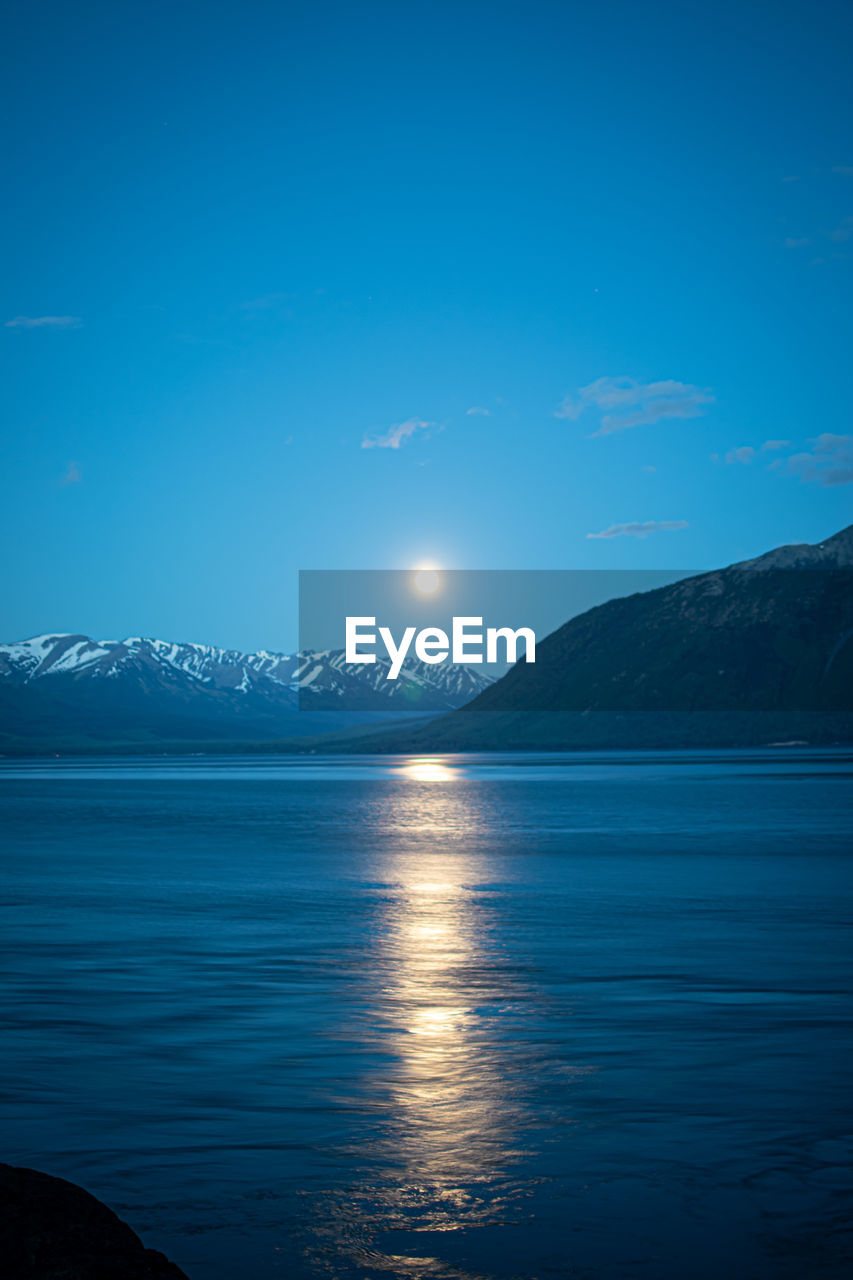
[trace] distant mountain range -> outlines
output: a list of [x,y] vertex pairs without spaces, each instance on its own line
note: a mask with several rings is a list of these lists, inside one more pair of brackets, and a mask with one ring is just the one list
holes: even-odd
[[[150,639],[99,642],[80,635],[50,635],[0,647],[0,750],[223,749],[251,744],[256,750],[445,751],[474,750],[743,745],[780,741],[853,742],[853,525],[818,545],[784,546],[756,559],[607,602],[578,616],[538,643],[535,664],[518,663],[493,683],[474,668],[412,663],[395,682],[386,679],[387,663],[347,668],[341,652],[250,653]],[[387,711],[376,712],[377,696],[386,698]]]
[[373,665],[345,666],[343,651],[303,652],[290,655],[265,651],[246,653],[211,646],[134,637],[119,641],[98,641],[82,635],[53,634],[0,646],[0,747],[19,740],[60,745],[194,741],[242,741],[319,734],[381,722],[403,711],[419,716],[452,710],[482,691],[491,681],[472,668],[410,662],[396,680],[387,680],[388,664],[379,659]]

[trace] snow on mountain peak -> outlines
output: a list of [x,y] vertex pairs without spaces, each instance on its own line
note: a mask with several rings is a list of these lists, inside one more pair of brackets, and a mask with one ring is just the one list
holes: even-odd
[[403,708],[446,709],[462,705],[491,682],[490,678],[472,667],[436,666],[413,661],[404,666],[399,680],[388,681],[388,663],[383,660],[357,667],[347,666],[343,651],[332,650],[286,654],[262,649],[251,654],[202,644],[175,642],[140,636],[100,641],[81,635],[54,633],[0,646],[0,680],[21,685],[46,680],[127,682],[154,691],[191,686],[227,696],[282,698],[293,703],[299,691],[307,694],[318,709],[330,701],[336,704],[353,700]]

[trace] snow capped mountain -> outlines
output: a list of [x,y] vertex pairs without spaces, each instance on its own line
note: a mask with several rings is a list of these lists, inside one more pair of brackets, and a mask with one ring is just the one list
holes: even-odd
[[[84,635],[52,634],[0,646],[0,733],[29,732],[30,723],[62,721],[68,733],[84,724],[109,737],[121,737],[123,732],[203,738],[213,732],[221,737],[282,736],[328,732],[353,722],[353,714],[374,715],[386,712],[433,713],[456,709],[492,683],[475,669],[413,662],[403,668],[397,680],[388,680],[388,661],[348,667],[342,651],[285,654],[266,651],[247,653],[200,644],[167,642],[156,638],[131,637],[118,641],[93,639]],[[311,712],[338,712],[339,716],[311,716]]]
[[293,686],[297,658],[263,651],[247,654],[206,645],[170,642],[134,636],[121,641],[97,641],[81,635],[56,634],[39,636],[19,642],[0,646],[0,679],[10,679],[21,683],[61,675],[107,679],[113,679],[147,668],[177,673],[213,688],[248,690],[252,676],[264,677],[289,688]]
[[424,704],[423,709],[458,708],[493,682],[475,668],[456,666],[449,663],[427,664],[417,660],[406,661],[397,680],[388,680],[390,662],[377,657],[375,664],[347,665],[343,649],[319,652],[307,651],[297,655],[298,664],[292,676],[301,698],[300,707],[318,706],[355,705],[354,700],[367,703],[374,709],[380,704],[407,709],[417,709],[417,704]]

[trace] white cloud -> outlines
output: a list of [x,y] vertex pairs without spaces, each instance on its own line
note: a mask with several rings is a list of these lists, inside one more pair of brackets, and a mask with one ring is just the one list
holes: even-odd
[[613,525],[599,533],[587,533],[586,539],[609,539],[621,536],[629,536],[643,538],[652,533],[663,531],[677,531],[688,527],[688,521],[658,521],[632,522]]
[[845,165],[834,165],[831,172],[844,176],[853,177],[853,166]]
[[45,316],[39,317],[17,316],[5,322],[5,327],[16,328],[39,328],[43,327],[62,328],[75,328],[80,326],[82,322],[80,317],[72,316]]
[[643,473],[651,474],[656,472],[658,468],[654,465],[648,464],[641,467]]
[[853,483],[853,435],[843,435],[831,433],[824,433],[808,441],[813,449],[793,455],[786,459],[777,459],[770,468],[783,470],[785,474],[796,475],[802,482],[819,484],[825,487],[836,487]]
[[791,441],[786,439],[772,439],[765,441],[761,446],[762,451],[773,451],[788,447],[791,443]]
[[730,465],[736,463],[747,464],[751,462],[755,455],[756,451],[752,446],[743,446],[730,450],[725,456],[725,462]]
[[71,461],[68,465],[66,473],[60,483],[64,486],[81,483],[82,477],[78,465],[75,461]]
[[472,406],[465,411],[468,416],[491,416],[490,411],[488,408],[477,406]]
[[711,390],[672,380],[666,380],[645,384],[626,376],[601,378],[579,389],[575,395],[567,395],[554,412],[557,417],[576,420],[591,409],[600,412],[600,424],[593,436],[610,434],[640,425],[654,423],[664,419],[687,419],[701,416],[706,405],[715,402]]
[[399,449],[403,443],[418,431],[427,429],[435,425],[435,423],[415,418],[411,418],[401,423],[392,425],[387,432],[380,436],[364,438],[361,444],[362,449],[381,448]]
[[798,237],[794,237],[788,236],[784,242],[786,248],[795,249],[811,245],[812,241],[810,237],[806,236]]

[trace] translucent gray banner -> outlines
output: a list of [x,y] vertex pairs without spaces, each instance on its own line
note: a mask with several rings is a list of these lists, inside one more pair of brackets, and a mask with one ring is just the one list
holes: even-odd
[[302,571],[299,582],[299,663],[295,676],[300,709],[433,715],[448,711],[613,713],[646,712],[841,710],[853,708],[853,572],[845,569],[773,568],[756,563],[699,575],[686,570],[485,570]]

